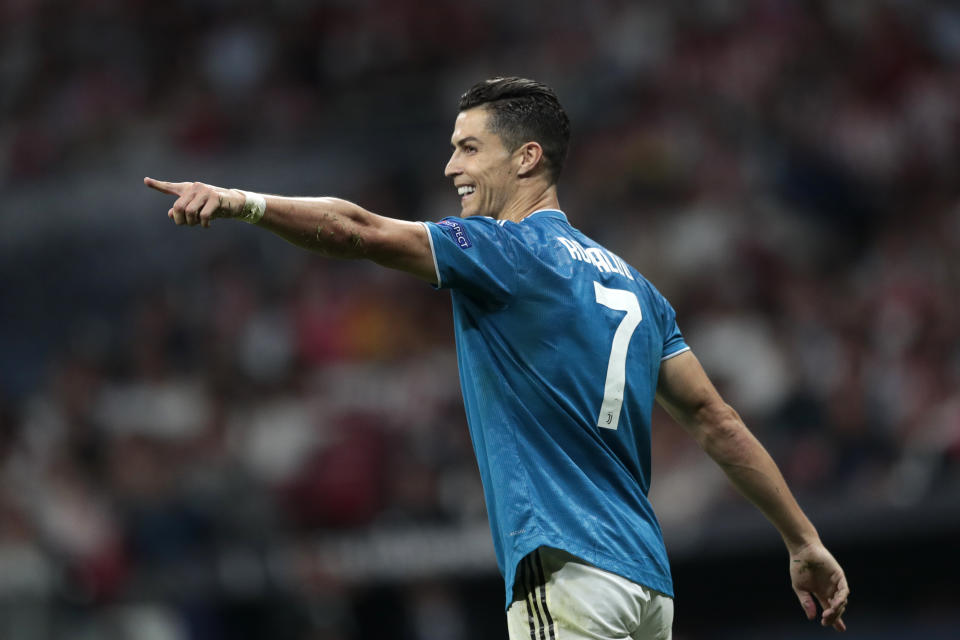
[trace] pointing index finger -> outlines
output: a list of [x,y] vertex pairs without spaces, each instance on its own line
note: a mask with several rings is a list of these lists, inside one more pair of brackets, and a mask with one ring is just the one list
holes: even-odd
[[149,187],[164,193],[171,195],[181,195],[184,189],[184,186],[189,183],[174,183],[157,180],[148,177],[144,177],[144,184]]

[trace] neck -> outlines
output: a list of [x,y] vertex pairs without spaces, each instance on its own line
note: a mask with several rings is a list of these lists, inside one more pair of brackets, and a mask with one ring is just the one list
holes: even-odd
[[546,209],[559,209],[559,203],[557,194],[556,185],[550,185],[544,189],[531,193],[519,192],[511,202],[507,204],[497,217],[497,219],[518,222],[536,211]]

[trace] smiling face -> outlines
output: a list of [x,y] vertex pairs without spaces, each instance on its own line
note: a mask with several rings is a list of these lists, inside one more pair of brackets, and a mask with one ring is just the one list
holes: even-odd
[[462,217],[484,215],[497,218],[517,191],[518,168],[515,156],[504,145],[499,135],[491,132],[487,126],[488,113],[485,107],[479,106],[459,112],[451,140],[453,152],[445,170],[445,176],[452,178],[461,198]]

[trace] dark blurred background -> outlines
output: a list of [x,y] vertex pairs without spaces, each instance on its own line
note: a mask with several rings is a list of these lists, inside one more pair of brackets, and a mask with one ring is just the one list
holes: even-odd
[[[339,195],[388,216],[433,220],[459,212],[456,193],[442,174],[458,96],[479,79],[499,74],[532,76],[554,86],[571,115],[575,134],[559,197],[572,222],[635,265],[675,303],[682,331],[721,389],[778,460],[794,491],[847,571],[852,587],[847,638],[960,638],[960,8],[953,2],[732,0],[551,2],[371,0],[244,2],[222,0],[1,0],[0,22],[0,637],[103,639],[456,640],[506,638],[502,596],[456,376],[448,295],[401,274],[365,264],[328,262],[245,225],[220,220],[209,230],[175,227],[164,215],[173,200],[142,187],[143,175],[294,195]],[[822,638],[833,634],[805,621],[788,583],[786,555],[774,530],[733,491],[688,437],[657,412],[652,499],[662,521],[677,580],[676,638]]]

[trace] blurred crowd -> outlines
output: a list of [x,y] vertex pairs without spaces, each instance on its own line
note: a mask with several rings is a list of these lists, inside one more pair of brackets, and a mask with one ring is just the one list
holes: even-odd
[[[0,188],[42,192],[75,169],[144,145],[193,162],[216,164],[242,150],[304,150],[356,132],[355,146],[388,169],[375,177],[357,176],[346,196],[387,215],[433,219],[457,213],[456,199],[439,166],[422,166],[401,151],[413,138],[445,148],[458,94],[479,78],[503,72],[534,76],[554,85],[573,118],[574,140],[559,197],[572,222],[636,266],[675,304],[681,329],[723,393],[772,452],[802,501],[904,507],[960,481],[960,9],[948,2],[731,0],[514,3],[500,0],[424,3],[407,0],[228,2],[217,0],[143,2],[14,0],[0,3]],[[306,548],[317,538],[414,527],[467,528],[485,522],[483,499],[460,401],[448,297],[408,277],[373,266],[327,262],[271,238],[265,251],[252,230],[234,246],[191,258],[189,277],[147,272],[136,283],[98,282],[96,298],[74,300],[31,364],[44,372],[35,385],[0,392],[0,601],[56,602],[62,615],[53,622],[44,609],[10,604],[4,637],[46,637],[57,624],[73,625],[88,637],[131,637],[128,628],[152,628],[155,638],[226,637],[350,638],[362,622],[346,602],[351,582],[316,563],[281,571],[255,553]],[[668,533],[695,527],[733,503],[725,484],[709,481],[711,463],[657,411],[652,498]],[[270,615],[271,635],[258,635],[253,620],[184,588],[175,608],[126,608],[107,620],[86,616],[92,604],[160,599],[203,579],[233,595],[286,588],[311,597]],[[449,591],[427,582],[409,590],[406,638],[468,638],[467,609]],[[35,248],[21,260],[104,261],[104,227],[73,235],[69,253]],[[65,283],[26,283],[56,298],[70,297]],[[137,204],[162,217],[167,206],[154,198]],[[326,167],[302,167],[304,186]],[[28,269],[5,259],[11,277]],[[40,313],[25,326],[51,327]],[[2,358],[5,371],[27,365]]]

